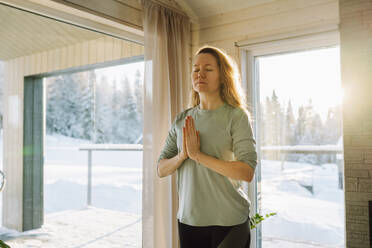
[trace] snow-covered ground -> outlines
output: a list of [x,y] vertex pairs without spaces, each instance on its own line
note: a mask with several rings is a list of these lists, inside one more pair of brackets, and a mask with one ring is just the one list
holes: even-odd
[[[62,247],[66,248],[89,247],[141,247],[142,171],[142,152],[93,152],[92,200],[93,206],[86,209],[87,179],[87,152],[78,150],[79,145],[88,142],[59,136],[46,136],[46,142],[44,178],[45,182],[45,225],[40,229],[22,233],[11,231],[4,228],[0,229],[0,238],[6,239],[14,247]],[[281,172],[280,161],[271,161],[263,160],[262,165],[262,173],[261,194],[262,213],[277,212],[276,216],[270,218],[262,223],[263,248],[290,248],[343,247],[344,240],[343,225],[344,216],[343,203],[343,191],[337,188],[337,167],[333,164],[325,164],[321,166],[316,166],[302,163],[286,162]],[[313,185],[313,194],[299,184],[308,185]]]
[[[71,209],[79,209],[85,207],[87,202],[87,185],[88,165],[87,151],[79,151],[79,145],[85,141],[67,138],[63,136],[46,136],[46,142],[44,179],[45,185],[45,210],[46,214]],[[142,204],[142,152],[138,151],[94,151],[92,157],[92,202],[93,206],[108,209],[128,212],[141,215]]]
[[[278,214],[265,220],[262,224],[263,247],[277,247],[279,246],[270,244],[283,242],[287,240],[299,243],[305,243],[328,247],[344,247],[344,194],[342,190],[338,189],[338,173],[336,164],[324,164],[320,166],[291,162],[285,162],[283,171],[281,171],[280,161],[263,161],[262,162],[262,181],[261,185],[262,195],[262,213],[275,212]],[[309,186],[313,185],[313,194],[307,189],[301,185]],[[295,247],[304,247],[302,246],[292,246]]]

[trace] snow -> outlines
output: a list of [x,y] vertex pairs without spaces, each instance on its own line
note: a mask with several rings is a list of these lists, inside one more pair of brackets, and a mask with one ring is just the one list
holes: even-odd
[[[285,170],[281,171],[280,161],[272,161],[262,160],[262,179],[261,183],[262,197],[262,213],[275,212],[278,214],[266,220],[262,223],[262,231],[264,247],[270,247],[271,240],[290,240],[299,243],[306,243],[318,245],[322,245],[325,247],[344,247],[344,210],[343,206],[344,198],[344,194],[342,190],[338,188],[338,172],[336,164],[325,164],[321,166],[292,162],[285,162],[284,169]],[[305,184],[309,186],[313,185],[313,194],[303,186],[303,178],[311,177],[312,181],[307,180]],[[292,178],[288,178],[286,171],[292,171],[295,169],[306,169],[299,172],[295,172]]]
[[[79,151],[79,140],[69,138],[62,136],[46,136],[46,153],[44,174],[45,192],[45,211],[47,214],[70,209],[78,209],[86,206],[87,193],[88,169],[87,151]],[[94,151],[92,154],[92,202],[93,206],[114,210],[127,212],[141,215],[142,203],[142,151]]]
[[[92,184],[92,202],[94,206],[86,207],[87,192],[87,151],[79,151],[80,144],[88,144],[89,142],[61,136],[46,136],[46,151],[44,177],[45,186],[44,190],[45,200],[45,223],[42,228],[22,233],[0,228],[0,238],[4,239],[13,247],[69,247],[73,248],[82,247],[141,247],[142,175],[142,152],[136,151],[104,151],[93,151]],[[262,223],[262,241],[265,248],[287,248],[344,247],[344,226],[343,191],[338,188],[338,173],[336,164],[324,164],[320,166],[295,162],[285,162],[283,172],[281,168],[281,161],[262,160],[261,198],[262,214],[270,212],[277,212],[276,216],[271,217]],[[313,186],[313,194],[307,189],[300,185]]]

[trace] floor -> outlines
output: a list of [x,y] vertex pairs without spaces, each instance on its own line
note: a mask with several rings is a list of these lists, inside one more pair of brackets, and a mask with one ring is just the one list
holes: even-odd
[[105,247],[115,248],[117,247],[138,248],[142,246],[141,242],[142,238],[141,229],[142,224],[141,217],[133,214],[122,212],[90,207],[85,209],[60,212],[56,214],[47,215],[45,219],[45,223],[42,228],[21,233],[11,231],[7,232],[3,227],[0,234],[1,239],[5,240],[7,244],[14,248],[20,247],[25,248],[37,247],[58,248],[82,248]]

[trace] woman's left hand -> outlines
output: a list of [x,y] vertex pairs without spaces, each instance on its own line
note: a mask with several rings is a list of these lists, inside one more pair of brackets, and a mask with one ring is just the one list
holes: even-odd
[[196,161],[197,161],[197,157],[200,152],[200,137],[199,133],[200,132],[195,129],[195,124],[193,119],[191,116],[187,116],[185,121],[186,129],[186,141],[187,153],[189,157],[190,158]]

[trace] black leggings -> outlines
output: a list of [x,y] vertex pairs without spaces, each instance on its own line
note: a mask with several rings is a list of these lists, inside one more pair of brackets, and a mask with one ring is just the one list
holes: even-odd
[[178,222],[180,245],[181,248],[245,248],[250,248],[250,224],[248,219],[245,223],[233,226],[204,226],[206,227],[192,226],[188,225]]

